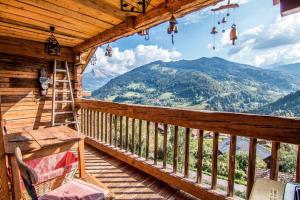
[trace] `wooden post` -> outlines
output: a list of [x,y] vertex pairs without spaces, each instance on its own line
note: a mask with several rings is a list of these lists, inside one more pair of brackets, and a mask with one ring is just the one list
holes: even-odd
[[105,142],[107,145],[108,139],[108,113],[105,113]]
[[211,184],[211,188],[212,190],[216,190],[217,186],[217,168],[218,164],[217,166],[218,156],[218,147],[219,133],[215,132],[213,135],[213,144],[212,161],[212,174],[211,178],[212,178]]
[[155,129],[154,144],[154,165],[157,165],[158,149],[158,124],[159,123],[155,122]]
[[101,117],[100,112],[97,112],[97,140],[100,141],[100,135],[101,131],[100,122],[101,119],[99,118]]
[[249,150],[249,156],[248,165],[247,188],[247,199],[249,199],[254,182],[255,176],[255,171],[256,159],[256,155],[257,139],[253,138],[250,139]]
[[105,113],[101,112],[101,142],[103,142],[104,134],[104,114]]
[[173,151],[174,149],[173,156],[173,173],[177,174],[175,173],[177,173],[178,159],[178,126],[175,126],[174,129],[174,145],[173,143],[174,148]]
[[82,70],[84,65],[75,65],[74,68],[74,97],[77,98],[82,98]]
[[128,147],[129,133],[129,119],[130,118],[126,117],[126,134],[125,138],[126,136],[125,146],[125,150],[128,151]]
[[278,177],[279,165],[279,157],[280,143],[278,142],[272,142],[272,149],[271,164],[270,175],[270,179],[273,180],[277,181]]
[[147,121],[146,134],[146,160],[149,160],[149,150],[150,136],[150,123],[151,122]]
[[203,152],[203,146],[204,132],[203,130],[199,130],[198,135],[198,145],[197,166],[197,174],[196,183],[200,184],[202,181],[202,168]]
[[184,177],[187,178],[189,177],[189,154],[190,138],[190,128],[186,128],[185,139],[185,150],[184,165]]
[[13,182],[13,192],[14,200],[20,200],[22,199],[21,188],[20,177],[20,173],[17,162],[16,157],[14,155],[10,155],[9,157],[9,161],[13,172],[12,176]]
[[[8,181],[6,167],[6,162],[4,146],[3,135],[4,135],[3,130],[3,126],[2,111],[1,106],[0,107],[0,169],[3,169],[1,170],[0,171],[0,181],[1,195],[3,199],[10,199],[10,195],[8,185]],[[1,94],[0,96],[0,105],[1,105]],[[16,162],[15,164],[17,164]]]
[[140,118],[139,123],[139,151],[138,154],[140,158],[142,155],[142,121]]
[[167,161],[167,146],[168,126],[167,124],[164,124],[164,128],[163,143],[163,168],[166,169]]
[[109,116],[109,130],[110,130],[109,134],[110,132],[109,137],[109,144],[112,145],[112,119],[113,115],[111,113]]
[[300,181],[300,145],[298,145],[297,160],[296,176],[296,182],[299,183]]
[[230,148],[229,161],[228,178],[227,196],[232,197],[233,197],[234,190],[234,186],[235,170],[235,165],[236,151],[236,147],[237,137],[233,135],[231,135],[230,138]]
[[120,147],[122,150],[123,144],[123,116],[120,116]]
[[114,123],[114,129],[115,133],[114,142],[115,147],[117,147],[117,121],[118,117],[116,114],[114,120],[115,120]]
[[132,119],[132,142],[131,151],[133,155],[135,152],[135,119]]
[[78,152],[79,160],[78,158],[79,164],[79,175],[80,177],[84,177],[85,175],[85,166],[84,151],[84,139],[81,139],[78,144]]

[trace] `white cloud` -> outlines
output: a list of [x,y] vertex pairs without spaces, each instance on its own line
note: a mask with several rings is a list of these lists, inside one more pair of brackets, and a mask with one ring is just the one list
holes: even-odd
[[116,75],[122,74],[137,67],[147,64],[154,61],[161,60],[166,62],[181,59],[181,53],[175,50],[170,50],[164,49],[155,45],[139,45],[133,49],[127,49],[122,51],[117,47],[113,49],[113,55],[111,58],[105,56],[104,48],[99,48],[96,52],[97,62],[95,66],[89,65],[86,71],[87,73],[93,69],[99,70],[107,74],[111,74]]
[[278,16],[274,22],[269,25],[262,25],[254,27],[248,30],[241,33],[239,37],[237,45],[233,47],[228,44],[229,39],[227,34],[222,38],[221,43],[224,48],[230,47],[228,53],[231,59],[238,62],[245,62],[257,66],[264,66],[276,64],[276,63],[281,64],[291,63],[300,61],[300,42],[299,38],[300,32],[300,13],[292,15],[282,18]]

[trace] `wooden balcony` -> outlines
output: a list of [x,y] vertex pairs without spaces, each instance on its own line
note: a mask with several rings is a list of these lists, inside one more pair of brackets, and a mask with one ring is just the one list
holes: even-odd
[[[100,101],[80,99],[77,102],[81,119],[81,131],[87,136],[85,142],[89,145],[99,150],[106,155],[123,162],[171,186],[201,199],[227,199],[234,196],[235,178],[236,145],[237,137],[245,137],[250,139],[248,161],[246,193],[246,197],[249,197],[255,179],[256,159],[256,149],[259,140],[266,140],[272,143],[271,160],[270,179],[274,180],[278,180],[279,162],[279,149],[281,143],[300,145],[300,121],[296,119],[281,118],[268,116],[215,112],[204,112],[192,110],[121,104]],[[218,189],[218,185],[220,181],[218,178],[218,150],[219,138],[221,134],[227,134],[230,138],[230,157],[228,165],[228,176],[226,182],[227,191],[223,192]],[[211,131],[213,144],[212,153],[211,174],[209,184],[205,183],[202,167],[204,132]],[[198,133],[197,144],[197,168],[194,173],[191,169],[190,157],[191,147],[191,131],[196,129]],[[299,182],[300,178],[299,147],[298,148],[298,154],[297,167],[295,179]],[[184,146],[179,146],[180,130],[184,132]],[[183,150],[184,158],[182,164],[178,159],[178,153]],[[168,159],[167,155],[170,145],[173,145],[172,152],[172,157]],[[173,143],[168,145],[168,138],[173,135]],[[179,168],[181,163],[183,166],[181,172]],[[158,152],[160,148],[163,152]]]

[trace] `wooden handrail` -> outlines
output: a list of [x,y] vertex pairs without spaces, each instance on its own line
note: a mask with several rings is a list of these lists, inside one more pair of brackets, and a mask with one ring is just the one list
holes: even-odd
[[[250,140],[249,148],[246,197],[249,197],[255,180],[256,158],[256,151],[258,140],[263,139],[272,142],[270,179],[277,180],[278,176],[279,162],[279,153],[280,143],[298,144],[298,154],[296,174],[296,180],[300,181],[300,120],[298,119],[264,116],[249,114],[218,112],[209,112],[186,109],[169,108],[150,106],[133,105],[91,100],[81,99],[77,101],[78,108],[81,109],[81,117],[82,129],[85,135],[88,136],[88,143],[111,155],[116,157],[141,170],[163,181],[195,196],[201,198],[210,197],[207,199],[225,199],[233,197],[234,193],[236,152],[237,142],[237,136],[248,137]],[[218,183],[218,169],[219,139],[222,134],[228,134],[230,138],[227,187],[227,195],[221,195],[216,192]],[[209,131],[213,133],[212,143],[211,184],[210,190],[202,188],[202,168],[204,137],[204,131]],[[191,183],[190,164],[191,134],[193,129],[197,129],[197,163],[195,181]],[[173,157],[169,159],[168,148],[169,145],[173,145]],[[173,143],[169,144],[168,136],[173,135]],[[183,154],[183,163],[179,162],[179,154]],[[167,165],[171,159],[173,162],[172,168]],[[153,138],[150,145],[150,131]],[[179,141],[184,142],[183,146],[179,146]],[[154,162],[151,166],[149,163],[150,159]],[[177,176],[181,170],[183,176]],[[179,137],[179,130],[181,130],[180,134],[184,134]],[[123,126],[123,119],[126,121]],[[123,136],[123,127],[125,131]],[[160,133],[164,135],[161,138]]]
[[262,116],[249,114],[218,112],[208,112],[186,109],[181,109],[147,106],[123,104],[109,102],[81,99],[76,102],[82,108],[87,108],[93,110],[127,117],[137,119],[165,124],[173,125],[195,129],[199,129],[216,132],[224,133],[233,135],[249,137],[293,144],[300,144],[300,120],[298,119],[285,118],[268,116]]

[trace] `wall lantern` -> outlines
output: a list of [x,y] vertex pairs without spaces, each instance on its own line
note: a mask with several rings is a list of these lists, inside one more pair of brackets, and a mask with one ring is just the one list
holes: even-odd
[[151,0],[121,0],[121,11],[130,12],[141,13],[145,13],[147,8],[150,3]]
[[50,26],[50,30],[51,34],[49,38],[46,40],[44,45],[45,47],[45,53],[47,53],[49,55],[53,55],[57,56],[61,54],[61,51],[59,43],[55,37],[54,35],[55,29],[55,27],[54,26]]

